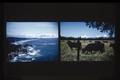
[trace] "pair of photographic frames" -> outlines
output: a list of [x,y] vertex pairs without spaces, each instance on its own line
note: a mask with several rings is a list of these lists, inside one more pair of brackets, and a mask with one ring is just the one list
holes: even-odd
[[65,21],[57,22],[23,22],[7,21],[6,24],[6,51],[9,63],[10,62],[45,62],[64,61],[69,61],[67,62],[74,61],[110,61],[114,60],[114,56],[115,56],[114,52],[115,38],[115,24],[111,24],[103,22],[91,21],[63,22]]

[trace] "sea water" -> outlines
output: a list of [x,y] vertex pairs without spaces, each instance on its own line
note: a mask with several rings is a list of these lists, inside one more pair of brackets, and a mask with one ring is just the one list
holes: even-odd
[[16,39],[18,40],[10,43],[17,45],[16,44],[24,45],[27,44],[28,45],[32,45],[32,48],[31,46],[27,47],[29,48],[29,52],[26,54],[22,53],[24,54],[18,54],[17,56],[13,57],[14,58],[9,61],[12,62],[29,62],[36,61],[34,62],[45,61],[54,61],[58,60],[58,55],[59,57],[58,52],[58,38],[42,38],[38,39],[25,39],[23,40],[19,39],[21,40]]

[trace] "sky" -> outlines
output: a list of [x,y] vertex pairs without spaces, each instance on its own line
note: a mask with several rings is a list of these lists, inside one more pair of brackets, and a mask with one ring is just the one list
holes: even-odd
[[61,27],[60,25],[61,36],[68,37],[76,37],[76,38],[81,36],[81,38],[89,38],[102,37],[109,37],[108,33],[99,32],[101,31],[96,29],[97,28],[89,28],[86,24],[85,22],[62,22],[60,23]]
[[57,22],[7,22],[6,25],[6,31],[7,37],[17,37],[32,38],[41,38],[39,37],[52,38],[53,37],[54,38],[58,37],[58,26]]

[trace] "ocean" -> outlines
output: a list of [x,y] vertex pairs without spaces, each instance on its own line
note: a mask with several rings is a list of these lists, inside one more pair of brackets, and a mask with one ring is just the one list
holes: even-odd
[[[7,38],[8,42],[15,45],[27,45],[25,44],[29,45],[33,45],[32,46],[28,46],[28,52],[26,53],[22,53],[22,55],[19,51],[18,53],[14,52],[8,53],[8,54],[12,55],[12,58],[9,59],[10,62],[35,62],[48,61],[46,62],[53,61],[57,61],[59,57],[58,50],[58,38],[35,38],[37,39],[33,38],[35,39],[27,38],[29,39],[23,38]],[[15,55],[16,54],[18,55]]]

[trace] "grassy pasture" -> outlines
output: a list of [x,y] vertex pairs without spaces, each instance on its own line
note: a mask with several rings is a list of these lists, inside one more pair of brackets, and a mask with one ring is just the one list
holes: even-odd
[[[80,40],[81,44],[82,44],[82,48],[83,48],[87,45],[91,43],[94,43],[95,41],[99,41],[103,43],[104,43],[105,47],[105,52],[104,53],[96,52],[92,53],[91,55],[91,53],[85,54],[87,53],[82,53],[81,49],[79,54],[80,56],[79,57],[80,61],[109,61],[113,60],[114,56],[114,51],[112,47],[109,47],[110,43],[114,43],[114,41],[110,40]],[[75,48],[72,49],[74,50],[71,50],[67,43],[68,40],[61,40],[60,45],[61,43],[61,61],[77,61],[77,49]],[[69,40],[72,42],[78,42],[75,40]],[[108,42],[105,42],[106,41]]]

